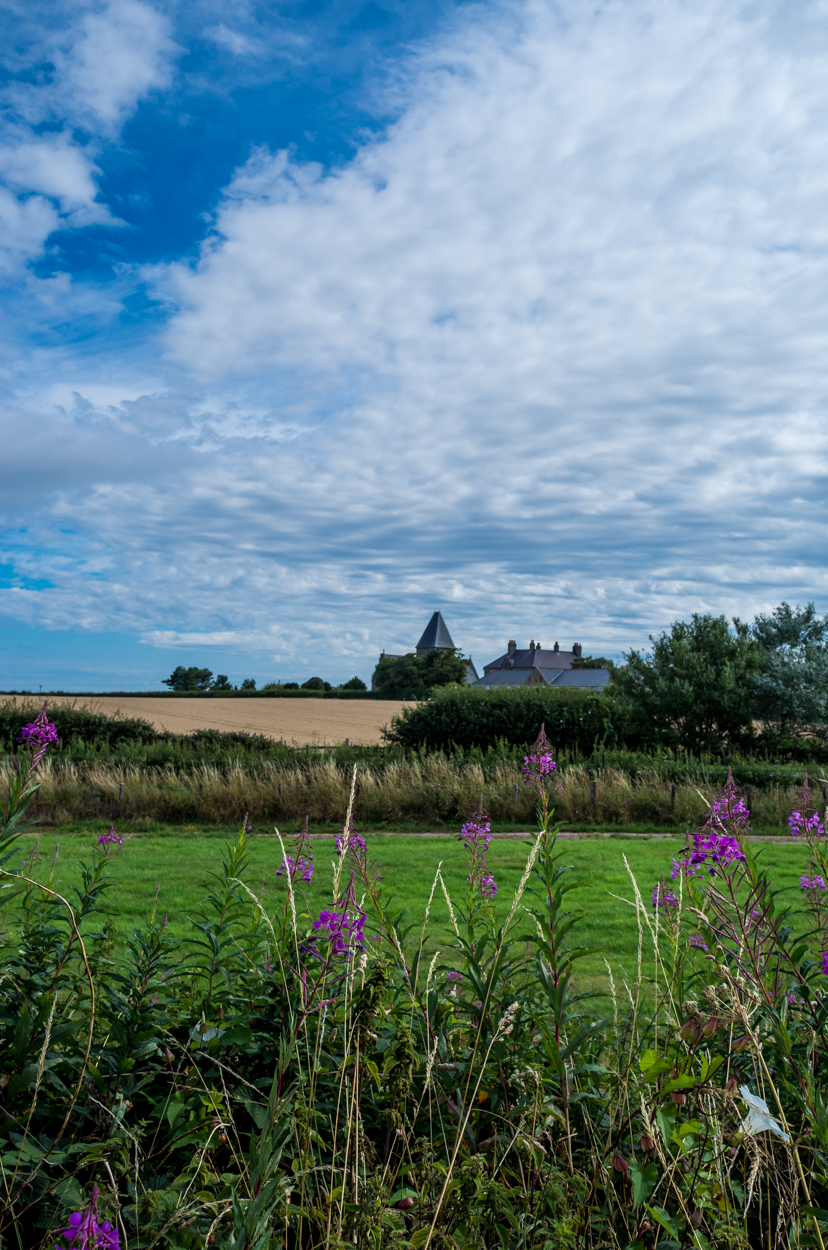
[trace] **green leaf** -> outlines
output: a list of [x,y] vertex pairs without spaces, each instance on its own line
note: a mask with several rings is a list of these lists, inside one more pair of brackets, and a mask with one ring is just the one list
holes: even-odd
[[183,1110],[185,1106],[184,1101],[173,1101],[166,1107],[166,1117],[171,1128],[172,1128],[176,1120]]
[[663,1208],[646,1205],[646,1209],[653,1218],[676,1240],[680,1240],[678,1231],[672,1218]]
[[[643,1080],[648,1083],[654,1081],[661,1075],[673,1067],[673,1062],[662,1057],[656,1059],[653,1063],[648,1065],[646,1069],[642,1068],[642,1072]],[[650,1053],[654,1052],[645,1052],[645,1054]]]
[[635,1161],[629,1161],[629,1171],[633,1186],[633,1208],[637,1207],[648,1198],[655,1188],[658,1180],[658,1167],[653,1161],[643,1167]]

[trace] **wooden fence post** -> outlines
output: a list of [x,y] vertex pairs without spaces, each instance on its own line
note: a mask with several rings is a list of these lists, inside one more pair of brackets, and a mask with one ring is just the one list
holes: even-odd
[[675,810],[676,792],[676,787],[674,783],[670,786],[670,809],[672,814]]
[[518,804],[519,792],[519,788],[517,782],[513,786],[513,803],[515,806]]
[[590,783],[590,803],[594,817],[597,811],[598,784],[597,780],[592,780]]

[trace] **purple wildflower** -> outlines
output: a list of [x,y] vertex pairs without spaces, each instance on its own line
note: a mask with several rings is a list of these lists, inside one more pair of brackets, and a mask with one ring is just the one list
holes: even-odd
[[97,845],[105,847],[112,844],[122,845],[123,841],[122,836],[116,834],[113,823],[111,823],[109,831],[105,834],[99,837]]
[[311,884],[314,871],[314,862],[312,856],[301,854],[293,856],[287,852],[282,860],[280,867],[276,872],[275,876],[289,875],[292,879],[299,875],[306,883]]
[[30,769],[35,769],[45,755],[50,746],[59,744],[56,726],[47,719],[47,714],[48,701],[46,701],[36,719],[21,728],[17,741],[22,743],[32,751]]
[[709,950],[708,946],[703,939],[700,934],[697,933],[692,935],[689,941],[690,946],[702,949],[706,952]]
[[334,954],[348,953],[348,947],[364,947],[364,928],[366,915],[357,911],[352,912],[347,909],[337,912],[324,909],[313,924],[313,930],[327,937],[331,944],[331,949]]
[[[77,1250],[120,1250],[120,1235],[118,1229],[107,1221],[100,1223],[97,1208],[99,1193],[98,1185],[93,1185],[89,1203],[84,1211],[73,1213],[69,1218],[68,1226],[58,1231],[57,1236],[66,1240],[67,1245]],[[64,1246],[58,1245],[54,1250],[65,1250]]]
[[712,800],[704,827],[693,835],[693,849],[685,859],[675,861],[670,879],[675,879],[681,874],[691,877],[704,867],[710,875],[735,863],[746,861],[740,842],[750,831],[749,812],[733,781],[732,772],[728,768],[728,778],[720,794]]
[[800,887],[803,892],[813,893],[815,895],[825,890],[827,886],[824,879],[820,874],[809,880],[806,874],[800,877]]
[[537,739],[533,745],[532,751],[525,757],[522,771],[524,783],[531,786],[545,797],[547,787],[550,783],[555,793],[562,793],[563,789],[551,751],[551,747],[545,733],[545,726],[542,725]]
[[489,816],[481,800],[470,819],[462,826],[458,839],[463,842],[470,855],[469,871],[467,877],[473,888],[479,888],[483,897],[492,898],[496,894],[497,889],[493,875],[487,872],[486,855],[492,838]]
[[463,974],[458,971],[454,970],[449,970],[447,974],[447,980],[450,982],[457,982],[463,979]]
[[813,837],[821,837],[824,833],[824,826],[817,812],[806,814],[798,810],[793,810],[788,820],[791,835],[795,837],[802,835],[809,839]]
[[345,825],[340,829],[335,842],[336,854],[340,856],[344,853],[350,852],[357,856],[364,855],[366,848],[364,839],[359,833],[352,817],[346,830]]
[[673,891],[667,889],[662,881],[652,889],[652,905],[654,909],[663,909],[669,913],[677,908],[679,904],[679,899],[677,894]]
[[807,771],[803,777],[803,785],[801,790],[797,809],[792,812],[788,820],[791,835],[795,837],[803,834],[809,842],[824,835],[825,829],[813,801]]
[[485,854],[490,844],[492,835],[488,815],[481,802],[470,820],[464,823],[457,839],[465,843],[466,849],[473,854],[481,852]]
[[823,950],[821,954],[820,966],[823,974],[828,976],[828,950]]

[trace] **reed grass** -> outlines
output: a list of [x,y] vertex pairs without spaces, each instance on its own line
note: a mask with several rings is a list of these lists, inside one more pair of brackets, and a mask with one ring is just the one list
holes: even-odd
[[[309,819],[313,826],[340,822],[348,807],[352,770],[329,756],[300,765],[267,760],[249,768],[239,761],[224,769],[209,765],[187,768],[148,769],[127,764],[65,761],[58,758],[43,761],[37,805],[38,821],[53,824],[96,818],[229,825],[247,810],[252,820],[282,824]],[[385,761],[381,768],[361,767],[355,799],[360,825],[370,829],[403,824],[439,829],[463,820],[481,798],[496,827],[530,828],[534,819],[534,798],[523,784],[518,762],[508,761],[486,766],[437,754],[420,758]],[[565,790],[556,809],[566,827],[694,829],[718,788],[701,780],[672,784],[654,768],[634,776],[614,767],[591,769],[577,763],[562,768]],[[752,791],[752,827],[765,832],[787,832],[787,818],[798,790],[792,785],[779,785]],[[13,769],[6,763],[0,772],[0,796],[8,791]]]

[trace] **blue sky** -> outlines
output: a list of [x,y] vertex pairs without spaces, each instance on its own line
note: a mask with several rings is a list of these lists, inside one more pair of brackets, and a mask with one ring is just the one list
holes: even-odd
[[201,663],[236,678],[369,677],[378,651],[412,647],[434,607],[442,609],[458,644],[484,662],[513,637],[616,655],[696,609],[749,617],[785,599],[828,607],[825,542],[828,142],[828,15],[821,3],[636,0],[602,3],[303,3],[52,3],[6,6],[0,144],[0,688],[153,689],[176,663]]

